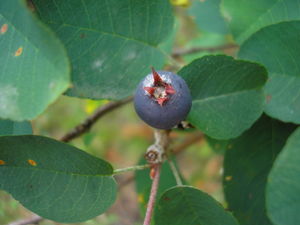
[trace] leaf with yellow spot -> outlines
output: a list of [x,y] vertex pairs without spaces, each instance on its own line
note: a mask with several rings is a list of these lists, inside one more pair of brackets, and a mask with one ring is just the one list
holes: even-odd
[[113,169],[111,165],[105,161],[90,155],[85,152],[67,144],[45,137],[29,135],[22,136],[4,136],[0,137],[0,159],[3,165],[0,166],[0,188],[8,192],[17,200],[28,209],[45,218],[64,223],[73,223],[87,220],[99,215],[108,209],[114,203],[116,196],[116,184],[114,178],[112,177]]
[[144,197],[144,195],[142,194],[138,194],[138,202],[142,204],[145,204],[146,203]]
[[231,181],[232,180],[232,176],[226,176],[225,179],[225,181]]
[[[59,40],[50,29],[43,24],[30,10],[27,6],[26,0],[1,0],[0,9],[0,57],[1,61],[0,74],[0,118],[20,121],[33,119],[45,110],[47,106],[51,103],[68,88],[70,81],[70,67],[68,58],[64,47]],[[52,87],[55,82],[55,88]]]
[[299,194],[300,186],[300,163],[299,165],[300,157],[299,153],[300,139],[300,128],[298,127],[289,137],[285,145],[280,153],[276,159],[270,173],[268,177],[268,182],[266,190],[266,200],[268,216],[272,220],[273,224],[280,225],[296,225],[300,224],[300,219],[299,215],[300,205],[299,206],[300,198]]
[[273,164],[275,158],[284,145],[289,134],[294,130],[295,126],[290,124],[285,124],[270,118],[264,115],[260,120],[255,123],[252,127],[241,136],[230,141],[225,154],[223,184],[225,196],[228,203],[228,208],[237,218],[241,225],[259,224],[268,225],[272,225],[266,213],[265,203],[266,201],[265,191],[267,182],[267,177]]
[[36,161],[32,160],[33,159],[29,159],[27,160],[30,165],[35,166],[37,165]]
[[23,47],[19,47],[15,53],[14,55],[16,56],[20,56],[21,55],[23,51]]
[[8,25],[7,24],[3,24],[1,27],[0,31],[0,35],[1,34],[7,33],[6,32],[8,29]]
[[[78,0],[51,0],[46,2],[39,0],[33,0],[38,16],[54,30],[65,45],[72,64],[72,82],[74,86],[66,92],[68,95],[94,99],[109,99],[113,100],[120,99],[131,95],[139,82],[149,71],[150,66],[157,68],[162,68],[166,59],[166,53],[160,49],[159,45],[164,42],[171,33],[173,29],[173,24],[174,18],[171,5],[168,0],[114,0],[100,1]],[[75,16],[69,16],[71,11]]]

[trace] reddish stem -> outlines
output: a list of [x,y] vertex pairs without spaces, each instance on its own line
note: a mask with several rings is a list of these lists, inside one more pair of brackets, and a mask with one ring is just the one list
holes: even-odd
[[161,166],[160,164],[156,164],[155,167],[156,170],[154,176],[151,188],[150,196],[149,197],[149,201],[148,201],[146,213],[143,225],[150,225],[152,216],[156,198],[158,187],[160,175],[160,170]]

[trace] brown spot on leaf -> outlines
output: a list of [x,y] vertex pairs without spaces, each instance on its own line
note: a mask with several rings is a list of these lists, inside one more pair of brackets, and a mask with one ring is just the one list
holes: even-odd
[[5,161],[4,160],[0,160],[0,165],[4,165],[5,163]]
[[19,47],[15,53],[15,55],[16,57],[21,55],[23,51],[23,47]]
[[30,165],[35,166],[38,164],[34,161],[35,160],[29,159],[27,160]]
[[269,103],[271,101],[272,97],[271,95],[267,95],[266,98],[266,102]]
[[81,40],[82,39],[86,37],[85,33],[81,33],[80,36]]
[[35,6],[32,1],[33,0],[28,0],[26,1],[27,5],[27,6],[31,12],[35,12],[36,10]]
[[138,201],[139,203],[143,203],[144,205],[145,201],[144,196],[143,194],[139,194],[138,197]]
[[252,193],[249,193],[248,197],[250,198],[248,199],[252,199],[253,197]]
[[231,181],[232,180],[232,176],[226,176],[225,179],[227,181]]
[[8,29],[8,25],[7,24],[3,24],[0,30],[1,35],[2,34],[6,33]]
[[170,198],[166,196],[166,197],[163,198],[164,201],[167,201],[172,200]]

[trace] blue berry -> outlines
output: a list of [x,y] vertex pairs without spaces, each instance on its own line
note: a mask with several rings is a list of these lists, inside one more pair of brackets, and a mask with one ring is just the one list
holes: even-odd
[[148,74],[140,83],[137,88],[134,98],[134,103],[135,109],[140,118],[149,125],[155,128],[162,129],[171,129],[185,119],[191,108],[192,100],[189,89],[187,85],[183,79],[177,75],[171,72],[165,71],[156,71],[152,68],[152,74]]

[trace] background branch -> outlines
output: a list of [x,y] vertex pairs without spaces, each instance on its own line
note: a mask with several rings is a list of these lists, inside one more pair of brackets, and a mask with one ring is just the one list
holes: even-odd
[[119,181],[119,179],[120,178],[116,177],[116,180],[119,185],[118,186],[119,190],[120,190],[129,184],[134,181],[135,177],[134,175],[131,175],[126,178],[126,179]]
[[190,54],[201,52],[207,51],[208,52],[213,52],[227,49],[234,48],[238,48],[239,46],[235,44],[227,44],[223,45],[214,47],[196,47],[188,49],[175,49],[173,53],[172,52],[172,57],[177,57],[185,55]]
[[39,217],[41,216],[36,215],[34,216],[33,216],[30,218],[26,219],[22,219],[8,224],[9,225],[24,225],[33,224],[37,224],[44,218]]
[[171,151],[174,155],[176,155],[180,153],[186,149],[188,147],[201,140],[202,140],[203,136],[204,135],[200,132],[196,131],[190,135],[183,141],[179,144],[172,148]]
[[130,97],[114,102],[109,102],[109,103],[103,106],[98,108],[92,115],[88,117],[81,123],[74,128],[69,132],[63,136],[60,140],[64,142],[68,142],[73,139],[80,136],[84,133],[88,131],[92,126],[95,123],[103,116],[108,113],[121,106],[132,101],[133,97]]

